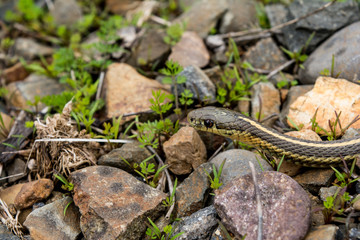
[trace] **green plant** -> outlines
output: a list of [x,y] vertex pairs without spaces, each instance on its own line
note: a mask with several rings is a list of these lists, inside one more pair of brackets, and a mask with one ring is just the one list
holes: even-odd
[[2,39],[0,44],[0,48],[4,51],[6,51],[13,45],[15,41],[12,39],[8,37],[6,37]]
[[176,235],[172,236],[173,234],[174,229],[172,225],[169,225],[165,226],[163,230],[160,230],[153,221],[149,218],[148,219],[149,223],[150,221],[150,226],[147,222],[146,224],[148,227],[146,231],[146,235],[150,237],[150,239],[165,240],[174,240],[183,234],[184,232],[177,233]]
[[262,27],[260,28],[266,29],[270,28],[270,23],[266,13],[264,4],[260,2],[257,2],[255,5],[256,14],[259,24]]
[[[226,161],[226,159],[224,159],[219,168],[219,170],[218,172],[214,164],[213,165],[213,177],[204,169],[205,172],[209,179],[211,184],[210,187],[214,190],[216,190],[220,188],[223,184],[220,180],[221,175],[222,173],[223,167]],[[211,195],[215,195],[214,193],[210,193]]]
[[308,57],[305,53],[308,46],[315,35],[315,32],[313,32],[309,37],[306,42],[304,46],[302,47],[297,51],[293,51],[293,52],[288,50],[283,47],[281,47],[282,51],[288,55],[289,57],[295,61],[294,73],[296,73],[299,67],[303,69],[304,69],[304,66],[301,64],[306,61]]
[[26,121],[25,123],[25,127],[28,128],[34,129],[33,130],[33,134],[35,134],[36,130],[36,128],[34,122],[35,121]]
[[175,200],[175,196],[177,184],[177,177],[174,182],[173,190],[172,191],[169,197],[166,197],[166,199],[162,201],[163,205],[167,207],[169,207],[174,204]]
[[[73,183],[69,182],[64,176],[58,173],[54,173],[54,177],[61,181],[64,184],[60,187],[64,190],[71,192],[74,188],[74,187]],[[72,202],[73,204],[73,200],[71,200],[65,207],[63,213],[65,217],[66,213],[66,212],[68,208],[71,204]]]
[[159,91],[152,91],[153,98],[149,100],[152,105],[151,104],[150,109],[160,115],[160,119],[163,120],[163,113],[165,113],[172,108],[172,103],[168,102],[165,103],[166,98],[167,99],[171,99],[171,96],[161,92],[161,90],[157,90]]
[[0,111],[0,138],[4,138],[3,139],[7,138],[8,134],[9,136],[9,131],[7,126],[6,126],[2,115]]
[[[351,198],[348,192],[344,191],[340,188],[338,188],[333,196],[331,196],[327,197],[323,204],[324,207],[322,211],[324,216],[324,220],[325,224],[329,224],[333,221],[335,216],[338,215],[340,216],[343,215],[347,205],[350,205],[354,203],[356,199],[350,202]],[[339,221],[340,219],[341,218],[337,217]]]
[[118,139],[120,129],[120,125],[122,118],[122,116],[117,117],[119,118],[113,117],[112,119],[112,123],[103,122],[105,123],[103,124],[104,128],[103,132],[104,136],[100,135],[96,137],[107,139]]
[[182,23],[177,23],[170,25],[166,30],[167,35],[163,38],[164,42],[172,46],[173,46],[178,42],[179,42],[185,29],[186,29],[186,24]]
[[39,102],[40,104],[41,98],[40,96],[35,96],[34,99],[34,101],[28,100],[26,102],[27,105],[34,107],[36,112],[37,112],[39,111],[38,106]]
[[291,125],[293,127],[298,131],[299,131],[303,128],[304,124],[300,124],[299,127],[288,115],[287,118]]
[[0,97],[3,97],[8,94],[8,90],[4,87],[1,87],[0,90]]
[[330,167],[334,170],[336,178],[337,178],[337,182],[341,184],[336,184],[335,182],[335,186],[341,187],[342,188],[346,187],[354,182],[358,181],[360,178],[359,176],[358,178],[351,180],[355,168],[356,162],[356,160],[355,159],[352,163],[351,167],[349,171],[345,173],[346,172],[341,173],[335,168],[332,166]]
[[175,103],[175,113],[179,116],[181,111],[179,107],[178,91],[177,84],[182,84],[186,82],[186,77],[178,74],[182,72],[183,70],[182,66],[177,63],[178,62],[173,62],[172,60],[168,60],[165,64],[166,67],[160,70],[160,73],[164,74],[166,76],[161,81],[165,84],[170,84],[174,87]]
[[[33,0],[19,0],[16,6],[16,11],[15,13],[9,10],[5,13],[5,19],[8,21],[18,22],[27,21],[29,22],[36,21],[40,20],[40,19],[44,14],[44,10],[36,5]],[[34,22],[34,27],[36,26]]]
[[187,107],[190,106],[194,102],[192,98],[193,98],[193,94],[190,90],[186,89],[185,88],[184,92],[181,93],[181,96],[179,100],[181,104],[185,106],[185,113],[187,113]]
[[2,144],[6,146],[10,147],[16,150],[19,150],[21,140],[25,137],[22,135],[11,135],[11,137],[17,138],[17,142],[16,145],[11,144],[3,142]]
[[335,55],[333,53],[332,55],[331,70],[330,72],[329,69],[326,68],[321,71],[320,74],[320,75],[325,76],[330,76],[334,78],[338,78],[341,73],[341,72],[336,73],[338,74],[334,74],[335,59]]
[[298,83],[298,81],[296,80],[289,81],[281,71],[280,74],[282,78],[282,80],[276,83],[277,88],[280,89],[285,88],[289,88],[293,86],[296,86]]

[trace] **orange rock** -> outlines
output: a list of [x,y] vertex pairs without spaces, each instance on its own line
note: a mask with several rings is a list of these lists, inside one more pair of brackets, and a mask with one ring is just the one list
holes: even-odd
[[[341,111],[340,120],[342,128],[348,125],[356,116],[360,114],[360,86],[344,79],[336,79],[328,77],[319,77],[316,82],[313,89],[297,99],[290,107],[290,110],[288,116],[297,125],[303,124],[305,129],[311,129],[311,120],[317,109],[316,122],[327,131],[330,131],[329,125],[328,121],[335,122],[336,117],[335,110],[339,115]],[[360,120],[351,126],[355,128],[360,128]],[[336,126],[336,134],[340,135],[340,130],[339,126]],[[288,120],[288,124],[291,125],[291,124]],[[324,134],[324,131],[319,133]]]
[[24,80],[29,74],[29,73],[25,68],[22,63],[19,62],[13,66],[4,70],[4,74],[5,82],[8,83]]
[[199,135],[194,128],[188,127],[183,127],[166,142],[165,142],[163,146],[169,168],[173,173],[179,175],[191,173],[191,171],[199,166],[203,163],[207,161],[207,154],[205,145],[202,141]]
[[163,85],[156,81],[145,77],[141,75],[133,68],[129,65],[124,63],[113,63],[108,68],[105,79],[105,99],[107,110],[107,117],[117,116],[128,113],[143,111],[147,111],[151,105],[148,100],[152,97],[152,92],[160,89],[167,94],[170,92],[163,90]]
[[17,209],[23,209],[31,206],[35,203],[45,199],[50,195],[54,187],[54,186],[53,182],[49,179],[42,179],[27,183],[23,185],[20,191],[15,198],[14,202]]

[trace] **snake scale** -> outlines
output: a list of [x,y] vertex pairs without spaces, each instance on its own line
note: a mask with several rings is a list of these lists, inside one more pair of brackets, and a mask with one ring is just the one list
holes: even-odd
[[285,135],[263,125],[256,121],[237,112],[223,108],[209,107],[205,107],[191,111],[188,115],[188,121],[195,129],[221,135],[253,146],[265,150],[278,157],[284,156],[285,160],[305,166],[314,167],[324,167],[337,166],[342,164],[343,160],[348,161],[354,160],[360,152],[360,138],[356,138],[347,140],[325,141],[316,141],[304,140]]

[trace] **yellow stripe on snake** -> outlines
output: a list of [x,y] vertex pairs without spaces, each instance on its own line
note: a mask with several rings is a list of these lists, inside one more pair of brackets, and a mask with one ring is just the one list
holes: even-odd
[[327,142],[304,140],[285,135],[263,125],[256,121],[237,112],[227,109],[212,107],[205,107],[191,111],[188,115],[188,121],[192,127],[198,130],[209,132],[227,137],[253,146],[265,150],[281,158],[283,156],[287,160],[300,165],[314,167],[324,167],[337,166],[342,164],[342,159],[346,161],[354,160],[360,152],[360,138],[346,140],[326,141]]

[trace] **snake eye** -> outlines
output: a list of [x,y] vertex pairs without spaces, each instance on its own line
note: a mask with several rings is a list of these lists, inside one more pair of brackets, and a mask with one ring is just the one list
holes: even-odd
[[194,118],[190,118],[190,122],[194,122],[196,120]]
[[207,119],[203,121],[205,122],[204,123],[205,127],[210,128],[214,125],[214,121],[212,120]]

